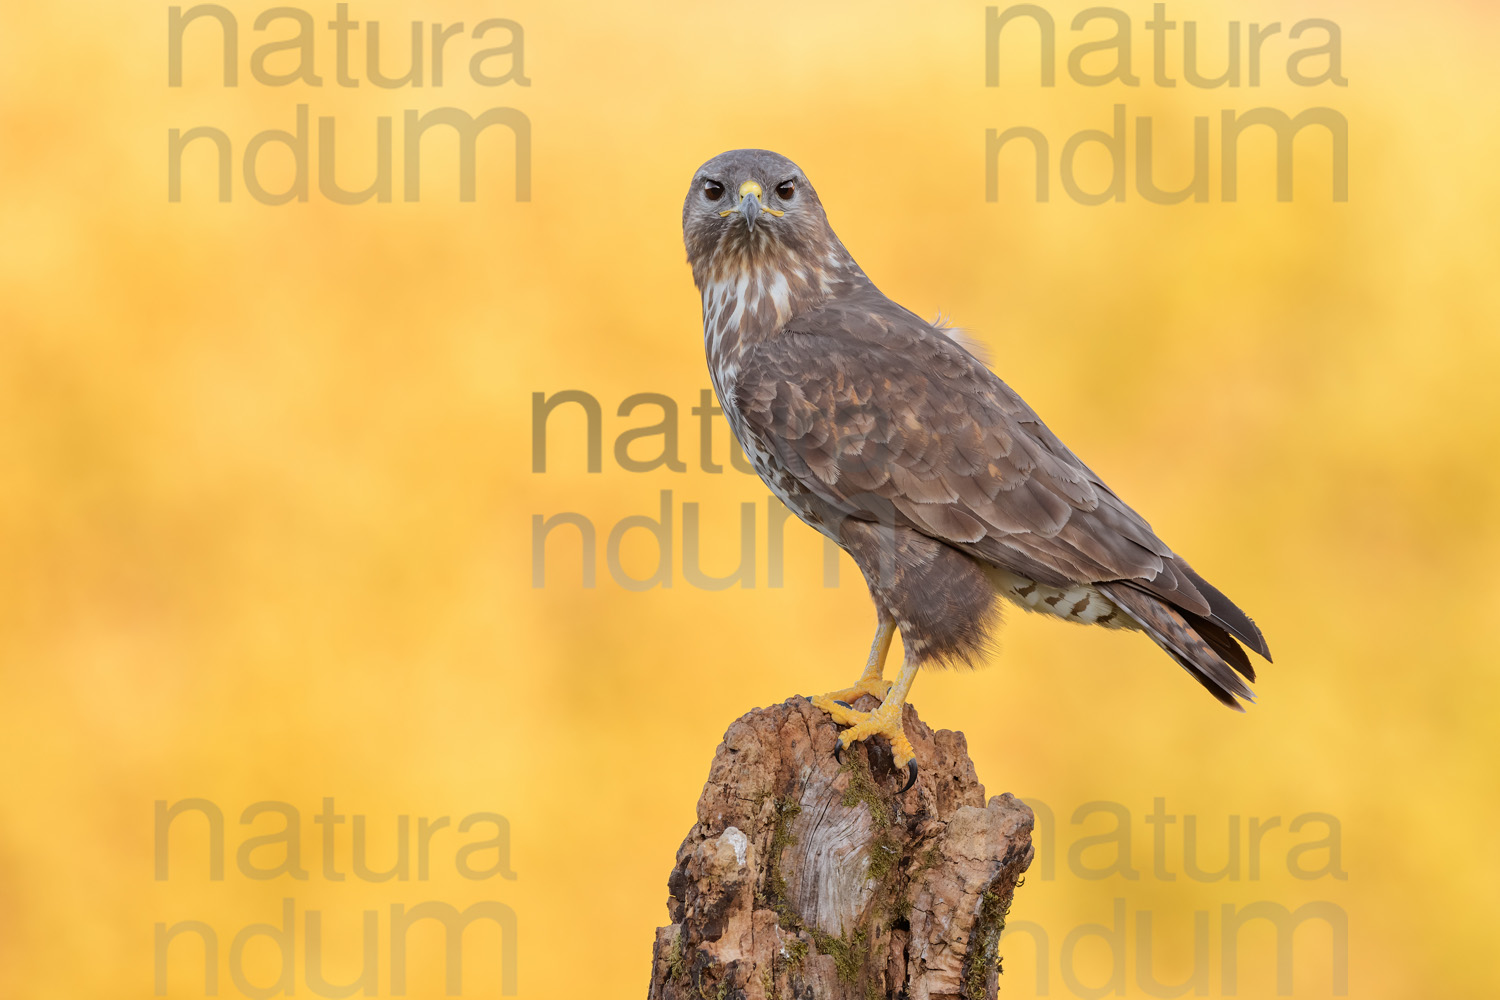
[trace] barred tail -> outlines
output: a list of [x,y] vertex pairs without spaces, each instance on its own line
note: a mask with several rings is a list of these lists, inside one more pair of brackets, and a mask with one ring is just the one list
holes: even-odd
[[1180,664],[1220,702],[1239,711],[1244,711],[1235,696],[1253,701],[1255,696],[1240,675],[1254,681],[1254,672],[1247,655],[1227,630],[1209,619],[1178,608],[1127,583],[1118,582],[1097,585],[1160,646]]

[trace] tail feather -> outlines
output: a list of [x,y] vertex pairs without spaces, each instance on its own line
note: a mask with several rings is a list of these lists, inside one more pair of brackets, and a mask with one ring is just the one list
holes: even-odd
[[[1239,711],[1244,710],[1236,698],[1254,701],[1254,694],[1238,674],[1253,680],[1253,670],[1245,653],[1236,646],[1227,629],[1195,615],[1196,623],[1191,623],[1179,609],[1127,583],[1100,584],[1101,589],[1138,624],[1160,646],[1182,666],[1220,702]],[[1229,653],[1227,647],[1232,647],[1235,653]]]
[[1269,662],[1271,657],[1265,638],[1251,618],[1242,611],[1220,591],[1205,580],[1184,562],[1178,559],[1177,566],[1182,569],[1208,602],[1211,610],[1209,621],[1238,639]]
[[1190,626],[1220,657],[1248,680],[1253,682],[1257,677],[1249,657],[1245,651],[1235,640],[1230,633],[1211,620],[1177,609]]

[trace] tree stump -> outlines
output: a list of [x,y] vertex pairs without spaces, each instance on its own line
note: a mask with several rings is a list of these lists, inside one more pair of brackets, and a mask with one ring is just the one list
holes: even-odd
[[[670,925],[656,931],[649,996],[653,1000],[922,1000],[995,998],[1000,968],[998,942],[1015,889],[1032,858],[1032,811],[1008,793],[986,801],[961,733],[929,729],[908,704],[903,720],[921,769],[913,789],[897,795],[906,775],[895,770],[887,742],[877,737],[844,751],[842,766],[832,755],[839,728],[805,699],[752,711],[732,724],[718,748],[691,828],[668,881]],[[855,707],[871,709],[875,701],[867,696]]]

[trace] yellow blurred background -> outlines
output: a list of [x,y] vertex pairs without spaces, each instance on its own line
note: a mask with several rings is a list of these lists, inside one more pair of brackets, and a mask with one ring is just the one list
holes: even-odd
[[[1289,83],[1286,36],[1268,41],[1260,87],[1154,86],[1144,3],[1128,3],[1141,85],[1079,86],[1066,70],[1081,5],[1045,4],[1058,21],[1058,86],[1042,88],[1022,31],[1006,37],[1000,87],[985,87],[984,4],[834,3],[353,3],[350,17],[383,24],[388,75],[401,72],[408,24],[508,18],[523,26],[526,85],[477,86],[464,67],[480,44],[455,35],[443,87],[336,87],[329,3],[312,4],[321,87],[256,83],[249,53],[291,28],[253,29],[264,6],[237,1],[239,86],[223,87],[212,25],[188,29],[183,87],[167,86],[167,4],[9,4],[0,19],[0,772],[0,996],[150,997],[160,971],[173,998],[203,996],[203,956],[190,934],[155,962],[155,925],[201,920],[218,934],[220,995],[239,996],[225,957],[237,932],[296,907],[299,995],[306,912],[323,913],[327,978],[348,983],[360,973],[362,913],[380,916],[380,996],[390,995],[387,916],[391,904],[502,902],[517,915],[519,996],[640,996],[673,862],[720,734],[748,709],[847,684],[861,668],[874,616],[852,563],[826,588],[818,536],[787,524],[784,586],[767,587],[766,490],[752,475],[704,471],[692,408],[707,385],[696,296],[680,245],[680,202],[695,167],[726,147],[769,146],[807,170],[843,240],[884,292],[921,314],[947,314],[988,346],[995,368],[1162,536],[1262,624],[1275,654],[1246,716],[1225,713],[1147,640],[1012,615],[987,670],[920,677],[912,699],[926,722],[965,733],[985,787],[1045,803],[1055,821],[1013,910],[1002,996],[1094,996],[1102,983],[1142,997],[1141,947],[1165,984],[1194,973],[1194,919],[1207,920],[1205,988],[1224,996],[1224,906],[1328,904],[1347,921],[1348,996],[1490,996],[1500,810],[1494,638],[1500,466],[1496,8],[1473,0],[1417,6],[1323,0],[1169,3],[1169,17],[1197,21],[1207,72],[1224,67],[1226,22],[1337,21],[1348,87]],[[257,131],[292,128],[298,103],[337,120],[344,187],[370,183],[376,119],[411,109],[518,107],[532,123],[531,200],[516,201],[511,139],[498,127],[480,138],[476,201],[459,201],[450,140],[433,133],[419,202],[393,201],[339,206],[318,194],[316,138],[310,200],[272,207],[250,198],[236,162],[231,202],[218,203],[207,141],[185,157],[181,202],[167,201],[167,130],[216,126],[241,150]],[[1059,188],[1057,150],[1079,129],[1109,127],[1114,104],[1155,119],[1160,184],[1186,183],[1192,116],[1211,117],[1214,178],[1208,203],[1155,205],[1136,194],[1133,126],[1126,200],[1087,208]],[[341,815],[366,817],[372,868],[395,858],[398,817],[506,816],[514,880],[459,875],[454,828],[436,836],[427,880],[326,879],[315,815],[331,795]],[[1349,202],[1330,200],[1328,138],[1315,128],[1298,138],[1293,201],[1276,201],[1269,140],[1245,138],[1238,202],[1219,198],[1219,111],[1332,107],[1349,119]],[[672,587],[629,590],[605,566],[606,537],[628,516],[657,514],[662,490],[673,502]],[[626,472],[614,458],[619,434],[659,419],[650,405],[619,417],[622,400],[649,391],[678,401],[682,471]],[[305,880],[245,878],[236,852],[279,823],[239,815],[266,799],[300,811]],[[154,802],[205,797],[225,813],[227,877],[211,882],[201,820],[173,826],[170,877],[154,877]],[[757,587],[706,591],[683,577],[683,504],[699,504],[702,567],[723,576],[739,556],[739,504],[756,503]],[[1037,204],[1024,156],[1005,152],[995,202],[985,200],[985,129],[1036,126],[1052,143],[1052,201]],[[1338,995],[1338,918],[1302,925],[1287,970],[1299,998]],[[533,472],[533,393],[589,392],[603,407],[603,471],[588,473],[581,411],[564,405],[548,424],[547,472]],[[598,586],[583,587],[576,528],[548,536],[545,587],[533,586],[533,517],[580,513],[597,529]],[[1238,936],[1238,995],[1276,995],[1277,940],[1264,920]],[[1135,876],[1081,877],[1114,853],[1085,843],[1115,821],[1074,811],[1098,800],[1119,805]],[[477,924],[468,935],[465,996],[499,996],[498,932]],[[408,996],[442,995],[440,937],[414,931]],[[1200,868],[1223,868],[1238,825],[1240,876],[1211,882],[1186,874],[1182,833],[1191,814]],[[1112,920],[1126,909],[1121,953],[1070,932]],[[650,536],[629,531],[621,557],[637,577],[652,572]],[[277,955],[262,938],[244,956],[252,983],[274,980]],[[1160,878],[1148,816],[1158,798],[1172,816]],[[1335,817],[1338,854],[1287,857],[1330,829],[1307,813]],[[290,169],[266,151],[266,187],[284,187]],[[1079,154],[1085,187],[1103,187],[1102,163]],[[1269,826],[1251,876],[1250,818]],[[343,825],[333,861],[349,872],[351,823]],[[1181,29],[1166,50],[1179,77]]]

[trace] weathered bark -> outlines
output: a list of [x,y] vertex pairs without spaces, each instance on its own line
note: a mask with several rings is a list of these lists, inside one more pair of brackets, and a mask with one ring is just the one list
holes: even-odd
[[[961,733],[927,728],[909,705],[903,718],[921,770],[915,787],[897,796],[906,774],[894,771],[889,747],[882,738],[854,746],[838,765],[832,753],[839,730],[826,715],[801,698],[746,714],[730,726],[715,755],[697,813],[668,882],[670,925],[656,931],[649,997],[658,1000],[823,1000],[995,998],[999,971],[998,940],[1018,881],[1032,859],[1032,813],[1009,793],[986,801]],[[868,696],[857,707],[874,707]]]

